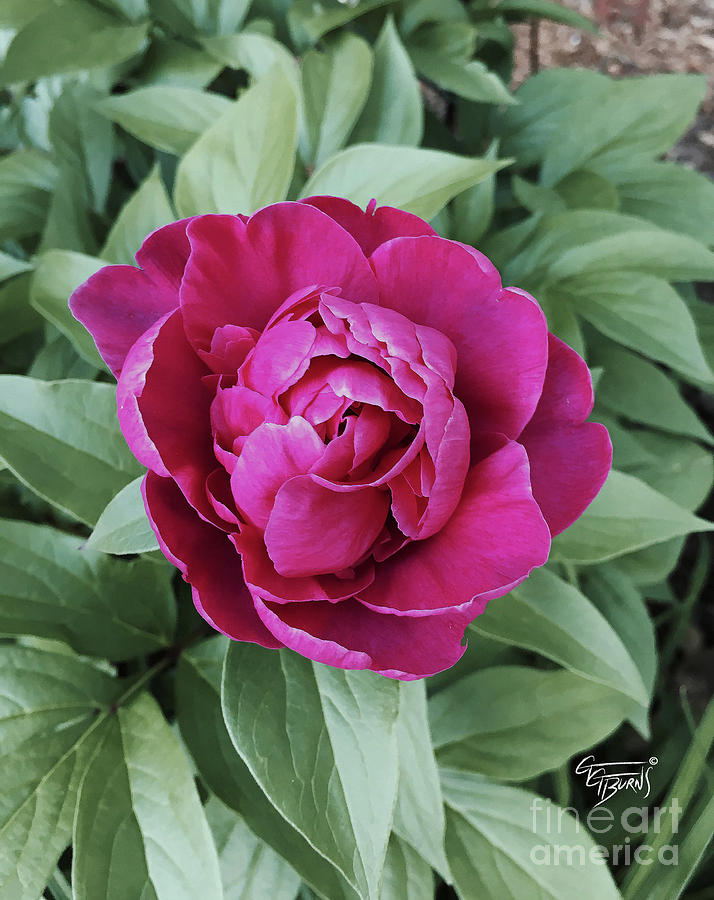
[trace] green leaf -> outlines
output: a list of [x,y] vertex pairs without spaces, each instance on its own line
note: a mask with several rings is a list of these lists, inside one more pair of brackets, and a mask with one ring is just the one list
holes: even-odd
[[669,432],[694,438],[712,444],[714,440],[704,425],[684,400],[674,384],[658,367],[638,356],[616,346],[616,345],[594,345],[591,356],[591,363],[603,367],[604,371],[599,383],[597,395],[598,403],[610,410],[630,420]]
[[0,895],[15,900],[37,900],[70,839],[79,783],[96,743],[97,712],[111,703],[116,693],[114,680],[90,664],[73,656],[6,645],[0,648],[0,745],[2,749],[3,789],[0,795]]
[[177,671],[177,714],[181,733],[206,784],[221,800],[235,810],[240,810],[250,829],[292,866],[305,881],[330,900],[359,900],[358,896],[326,858],[317,852],[305,838],[286,821],[268,799],[233,746],[224,722],[220,702],[220,688],[224,656],[230,641],[222,637],[214,637],[182,654]]
[[97,110],[143,142],[160,150],[180,155],[187,151],[200,135],[218,120],[232,105],[230,100],[218,94],[175,85],[155,85],[140,88],[128,93],[109,97],[95,105]]
[[541,654],[583,677],[621,692],[643,707],[649,706],[649,693],[633,660],[616,631],[585,595],[547,570],[534,570],[526,581],[511,593],[488,604],[486,611],[472,623],[472,628],[482,635]]
[[578,752],[594,746],[615,730],[628,715],[632,702],[621,693],[566,670],[549,671],[517,666],[494,666],[466,676],[434,696],[429,703],[430,722],[437,759],[440,766],[449,766],[509,781],[524,780],[558,768]]
[[706,80],[700,76],[677,74],[659,75],[610,81],[607,92],[587,102],[571,103],[562,112],[556,139],[550,143],[544,157],[541,178],[545,185],[552,186],[565,175],[581,168],[587,168],[603,176],[616,178],[617,172],[623,165],[631,165],[633,156],[638,155],[654,158],[667,150],[674,144],[694,118],[704,95]]
[[33,268],[33,264],[24,260],[0,251],[0,282],[7,280],[20,273],[28,271]]
[[32,364],[27,373],[31,377],[48,381],[66,379],[93,379],[97,373],[97,369],[79,356],[70,343],[64,336],[50,325],[46,328],[50,333],[46,342],[35,357]]
[[399,839],[396,835],[392,833],[388,847],[381,890],[379,896],[380,900],[434,900],[434,876],[430,866],[408,843]]
[[112,15],[86,3],[75,0],[63,0],[62,4],[43,11],[22,28],[11,42],[0,70],[0,84],[6,85],[14,82],[31,81],[47,76],[115,65],[139,53],[145,47],[148,24],[128,26]]
[[83,358],[97,367],[106,370],[106,367],[97,350],[94,341],[88,331],[73,316],[68,305],[69,298],[74,289],[105,265],[105,261],[84,254],[61,250],[49,250],[38,256],[30,290],[30,302],[35,309],[65,335]]
[[[453,230],[452,235],[454,239],[476,246],[491,226],[494,214],[496,181],[495,172],[477,184],[456,196],[451,204]],[[498,142],[494,140],[483,158],[487,160],[496,160],[498,155]]]
[[98,519],[93,531],[85,546],[89,549],[117,555],[127,555],[157,550],[159,546],[146,514],[141,491],[142,475],[120,490],[103,511]]
[[135,254],[148,234],[160,227],[174,221],[175,217],[169,197],[156,167],[122,208],[114,223],[101,253],[102,257],[113,263],[135,264]]
[[567,205],[563,197],[554,189],[530,182],[515,175],[512,180],[512,190],[517,201],[527,210],[532,213],[556,214],[565,210]]
[[153,85],[170,85],[200,90],[210,84],[218,75],[222,67],[219,62],[202,49],[190,46],[178,39],[154,35],[137,74],[144,86]]
[[280,69],[276,67],[249,89],[201,136],[180,161],[177,172],[174,197],[177,210],[182,217],[207,213],[251,213],[262,206],[284,199],[293,173],[297,135],[297,98],[294,90]]
[[568,529],[553,540],[551,558],[585,564],[591,564],[608,560],[642,548],[690,533],[714,530],[714,525],[693,515],[635,477],[613,470],[599,494],[581,517]]
[[117,712],[102,728],[100,742],[81,784],[73,843],[72,884],[76,900],[94,900],[98,897],[150,897],[159,900],[194,900],[199,896],[208,900],[219,900],[223,897],[216,851],[185,754],[154,699],[145,692],[129,705],[120,707]]
[[371,87],[363,110],[351,137],[351,143],[375,142],[379,143],[416,146],[420,143],[423,132],[423,108],[419,84],[411,61],[401,41],[392,16],[386,18],[374,46],[374,66]]
[[511,18],[509,14],[523,15],[546,19],[565,24],[575,28],[595,34],[598,30],[597,25],[588,18],[573,10],[551,0],[501,0],[492,9],[497,13],[504,13],[507,19]]
[[295,89],[296,93],[300,93],[300,75],[296,59],[283,44],[269,36],[256,32],[245,31],[239,34],[205,38],[202,42],[207,51],[224,65],[247,71],[253,79],[259,79],[268,74],[273,67],[277,65]]
[[372,55],[369,45],[359,37],[347,33],[328,44],[326,52],[311,50],[304,55],[302,63],[302,93],[303,97],[300,151],[303,161],[310,166],[320,165],[344,145],[366,101],[372,77]]
[[714,481],[714,458],[710,450],[690,440],[642,429],[636,432],[638,440],[648,453],[648,459],[629,468],[629,474],[633,474],[645,481],[653,488],[684,508],[693,511],[699,508],[709,495]]
[[[459,896],[464,900],[481,900],[485,897],[537,898],[541,900],[620,900],[620,894],[593,840],[578,820],[551,802],[521,789],[492,783],[475,776],[449,770],[442,770],[442,786],[447,806],[447,849],[455,875]],[[568,848],[574,848],[572,857],[567,855]]]
[[423,681],[401,684],[399,716],[397,722],[397,737],[400,773],[393,829],[395,833],[416,849],[421,857],[426,860],[450,882],[451,876],[444,849],[444,835],[445,821],[438,773],[433,751],[428,720],[425,685]]
[[21,275],[0,286],[0,346],[41,327],[42,321],[30,304],[30,286],[31,280],[29,275]]
[[433,218],[453,197],[502,168],[507,162],[464,157],[429,149],[371,144],[362,144],[349,147],[335,155],[315,172],[301,192],[304,197],[323,194],[344,196],[364,208],[373,197],[381,205],[389,205],[401,208],[427,219]]
[[94,109],[94,104],[105,94],[88,83],[77,82],[67,84],[53,105],[50,115],[49,134],[52,145],[62,164],[81,174],[85,193],[89,205],[99,213],[103,210],[106,202],[112,171],[114,143],[114,136],[111,124]]
[[574,246],[550,265],[549,275],[553,280],[563,279],[588,273],[601,274],[615,270],[640,271],[672,281],[714,280],[714,254],[701,244],[688,236],[653,228],[600,237],[584,246]]
[[168,645],[173,637],[176,616],[169,571],[164,567],[146,559],[125,563],[81,547],[81,538],[47,527],[14,520],[0,519],[0,634],[33,635],[65,642],[79,653],[119,660],[151,653]]
[[408,49],[415,68],[425,77],[443,89],[475,102],[497,104],[511,104],[516,102],[501,79],[478,60],[460,63],[453,62],[448,57],[412,44]]
[[654,688],[657,669],[657,651],[654,625],[641,595],[632,582],[613,563],[581,570],[583,590],[615,630],[637,667],[649,696]]
[[50,203],[50,193],[53,189],[57,178],[57,169],[48,156],[36,150],[18,150],[0,158],[0,242],[10,238],[20,238],[37,233],[42,229]]
[[94,254],[98,247],[94,231],[94,223],[90,208],[90,202],[84,177],[81,171],[70,164],[60,160],[58,182],[51,200],[41,241],[38,250],[42,252],[50,248]]
[[271,651],[246,643],[230,645],[226,656],[222,692],[223,713],[232,741],[257,782],[282,815],[321,853],[334,864],[352,886],[366,898],[376,898],[391,828],[398,777],[396,722],[399,701],[398,684],[367,671],[346,671],[317,664],[289,651]]
[[576,311],[608,337],[667,365],[696,380],[708,382],[714,381],[714,376],[704,356],[693,319],[685,303],[674,289],[664,280],[641,272],[601,271],[571,278],[559,288],[571,297]]
[[623,212],[648,219],[663,228],[684,233],[709,246],[714,245],[714,183],[703,174],[672,162],[651,162],[645,163],[638,161],[638,165],[619,170],[613,175],[621,201]]
[[300,876],[279,856],[252,832],[241,815],[224,804],[215,796],[211,796],[205,808],[206,816],[212,831],[219,857],[224,900],[263,900],[266,896],[276,900],[294,900],[301,882]]
[[394,0],[364,0],[354,5],[327,6],[322,0],[295,0],[288,8],[288,23],[294,42],[300,47],[310,46],[316,43],[322,36],[339,27],[370,11],[389,4]]
[[24,376],[0,375],[0,456],[21,481],[44,499],[87,524],[95,523],[106,505],[128,482],[134,479],[141,468],[129,451],[120,432],[116,412],[115,388],[111,385],[82,381],[45,382]]
[[617,190],[612,182],[603,176],[587,170],[577,170],[567,176],[558,183],[555,188],[557,192],[564,200],[568,208],[575,209],[581,208],[617,211],[620,205],[619,196]]

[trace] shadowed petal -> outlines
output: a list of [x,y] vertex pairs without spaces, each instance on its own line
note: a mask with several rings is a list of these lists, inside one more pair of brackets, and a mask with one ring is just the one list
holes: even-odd
[[200,519],[186,502],[181,492],[172,479],[160,477],[149,471],[143,483],[142,490],[149,519],[165,556],[182,572],[184,579],[192,585],[194,602],[199,612],[213,627],[234,639],[256,643],[269,648],[277,648],[283,645],[263,625],[256,613],[251,596],[243,580],[240,559],[226,534]]

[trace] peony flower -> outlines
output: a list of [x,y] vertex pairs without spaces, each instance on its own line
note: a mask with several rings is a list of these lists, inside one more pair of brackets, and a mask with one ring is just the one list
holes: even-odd
[[605,427],[585,422],[593,403],[590,374],[580,356],[550,333],[535,299],[517,288],[502,288],[498,272],[485,256],[468,246],[440,238],[425,221],[397,209],[370,204],[366,212],[342,198],[318,197],[268,206],[251,216],[206,215],[174,223],[151,234],[136,255],[138,266],[105,266],[74,292],[71,311],[91,332],[102,356],[117,377],[121,430],[137,459],[149,469],[143,485],[146,510],[163,552],[192,586],[196,608],[213,627],[233,638],[273,648],[287,647],[313,660],[348,669],[371,669],[390,677],[409,679],[432,675],[460,659],[464,629],[493,599],[510,591],[548,558],[551,538],[574,521],[597,494],[611,465],[611,445]]

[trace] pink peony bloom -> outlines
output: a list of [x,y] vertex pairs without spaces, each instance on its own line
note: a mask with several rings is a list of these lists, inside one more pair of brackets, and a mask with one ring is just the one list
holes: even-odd
[[149,235],[136,257],[139,266],[105,266],[74,292],[71,311],[92,332],[100,352],[118,379],[119,419],[128,445],[148,470],[144,485],[145,507],[164,553],[191,585],[197,609],[212,626],[235,639],[294,650],[309,658],[342,668],[371,669],[390,677],[412,680],[441,671],[461,658],[463,631],[491,599],[505,594],[547,560],[551,538],[575,520],[596,495],[611,466],[611,445],[605,427],[585,421],[594,403],[588,368],[573,350],[550,334],[538,303],[521,289],[503,288],[494,265],[471,247],[440,238],[424,220],[391,207],[360,209],[342,198],[319,197],[270,205],[251,216],[206,215],[174,223]]

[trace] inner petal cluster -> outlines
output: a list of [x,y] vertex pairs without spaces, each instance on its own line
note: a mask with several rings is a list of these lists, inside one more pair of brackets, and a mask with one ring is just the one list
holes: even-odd
[[[462,406],[453,394],[456,353],[450,341],[436,330],[414,324],[399,313],[368,303],[358,304],[340,298],[338,289],[311,287],[292,297],[277,311],[262,334],[230,325],[217,331],[202,358],[213,369],[216,391],[210,410],[215,457],[228,479],[229,493],[217,473],[207,480],[207,494],[215,512],[223,520],[240,527],[243,554],[251,537],[261,542],[279,578],[328,577],[346,582],[371,581],[374,561],[384,560],[410,541],[430,536],[443,526],[458,504],[469,464],[469,424]],[[445,438],[449,448],[449,468],[439,463]]]

